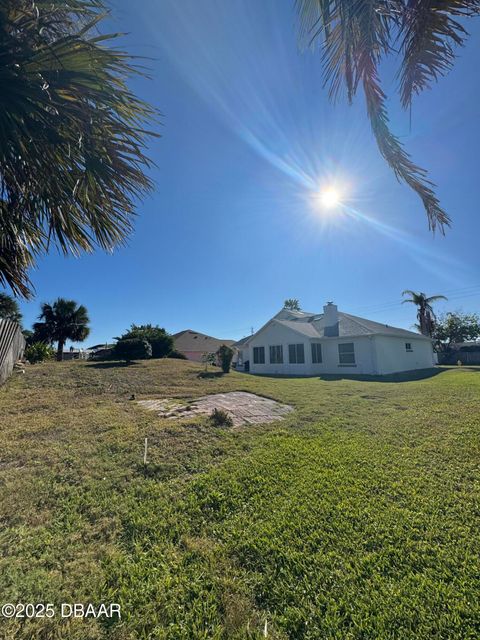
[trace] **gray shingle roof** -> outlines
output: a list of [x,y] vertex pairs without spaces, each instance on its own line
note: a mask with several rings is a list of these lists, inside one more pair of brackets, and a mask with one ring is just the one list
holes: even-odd
[[[414,339],[429,339],[422,335],[405,329],[395,327],[345,313],[338,311],[338,335],[333,336],[342,338],[373,335],[383,335]],[[317,314],[302,312],[291,312],[288,319],[273,318],[272,321],[285,327],[293,330],[309,338],[323,338],[328,337],[328,328],[325,332],[326,326],[323,314]],[[250,335],[247,339],[243,339],[245,342],[252,337]]]
[[367,335],[375,334],[392,335],[400,337],[409,337],[413,338],[430,339],[418,333],[384,324],[347,314],[343,313],[339,313],[339,315],[346,319],[347,323],[349,322],[358,327],[362,327]]
[[307,321],[298,321],[278,320],[274,320],[274,322],[282,325],[295,331],[312,338],[316,338],[320,337],[318,332],[314,325]]

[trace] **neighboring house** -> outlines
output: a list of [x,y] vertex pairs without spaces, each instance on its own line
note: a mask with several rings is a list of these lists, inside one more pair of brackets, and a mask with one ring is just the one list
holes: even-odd
[[23,357],[26,344],[20,325],[18,323],[4,319],[0,319],[0,384],[2,384],[11,374],[17,361]]
[[438,353],[438,359],[440,364],[451,365],[455,365],[459,362],[464,365],[480,365],[480,342],[476,341],[465,341],[467,342],[455,343],[451,343],[447,346],[445,345],[443,350]]
[[89,359],[93,351],[89,349],[77,349],[71,347],[70,349],[63,352],[63,361],[74,360],[84,360]]
[[231,340],[222,340],[191,330],[185,330],[173,335],[176,350],[184,354],[190,360],[201,362],[205,353],[216,353],[221,345],[233,346],[235,341]]
[[253,335],[243,339],[234,345],[238,350],[238,368],[258,374],[310,375],[323,374],[358,374],[381,375],[411,370],[432,368],[437,362],[431,339],[420,334],[365,319],[338,311],[337,306],[330,302],[325,305],[323,314],[319,314],[283,309]]

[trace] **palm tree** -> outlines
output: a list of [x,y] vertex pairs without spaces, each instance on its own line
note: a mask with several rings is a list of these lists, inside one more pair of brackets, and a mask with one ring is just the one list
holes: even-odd
[[131,229],[135,202],[152,189],[152,182],[145,172],[152,164],[145,154],[146,142],[153,133],[146,130],[145,123],[155,117],[156,111],[133,94],[127,85],[128,77],[142,74],[127,53],[107,45],[118,36],[98,32],[97,26],[106,13],[100,0],[8,0],[0,2],[0,234],[2,238],[0,253],[0,284],[8,284],[15,293],[29,297],[32,287],[27,273],[39,255],[56,246],[65,254],[93,250],[96,245],[109,250],[125,241]]
[[298,299],[290,298],[291,299],[286,299],[284,303],[284,308],[287,309],[296,311],[300,311],[300,303]]
[[417,318],[419,322],[417,326],[420,332],[424,335],[431,337],[434,329],[436,317],[432,307],[432,303],[438,300],[448,300],[444,295],[436,295],[427,297],[425,293],[420,292],[418,293],[411,290],[406,290],[402,292],[403,296],[408,295],[411,297],[401,303],[411,303],[417,306]]
[[321,51],[325,84],[329,85],[331,98],[335,99],[343,88],[351,103],[359,86],[363,89],[368,115],[379,150],[399,180],[406,182],[421,197],[432,231],[438,226],[442,231],[451,221],[434,193],[434,185],[427,177],[426,171],[414,163],[398,138],[390,131],[386,100],[379,74],[381,63],[390,55],[401,56],[399,75],[401,104],[405,108],[410,110],[413,98],[450,70],[455,60],[455,46],[463,45],[468,34],[458,19],[480,15],[480,0],[447,0],[428,2],[424,0],[296,0],[301,37],[308,46],[319,45]]
[[0,292],[0,319],[5,319],[10,320],[14,322],[20,323],[22,318],[18,304],[16,300],[12,297],[4,293]]
[[67,340],[78,342],[84,341],[91,331],[88,326],[89,320],[87,309],[82,305],[77,305],[76,301],[59,298],[53,304],[45,303],[41,304],[41,311],[38,322],[33,325],[34,332],[40,340],[50,343],[58,342],[57,353],[57,360],[61,361],[63,358],[63,350]]

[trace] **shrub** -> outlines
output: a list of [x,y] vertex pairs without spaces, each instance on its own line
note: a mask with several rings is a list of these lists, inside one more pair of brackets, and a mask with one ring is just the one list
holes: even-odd
[[220,409],[215,408],[210,415],[209,418],[212,424],[217,427],[233,427],[233,420],[231,416],[226,410]]
[[165,329],[158,326],[154,326],[150,324],[144,325],[138,325],[132,324],[130,330],[123,334],[118,340],[133,339],[143,339],[150,343],[152,350],[152,358],[160,358],[167,357],[174,350],[174,341],[172,336],[167,333]]
[[183,353],[176,350],[174,350],[168,354],[168,357],[171,358],[187,360],[188,359]]
[[129,339],[122,339],[117,342],[114,348],[114,357],[127,362],[134,360],[148,359],[152,357],[152,348],[150,344],[147,340],[138,338],[131,338]]
[[103,361],[110,360],[114,359],[115,347],[111,347],[106,348],[102,349],[99,349],[89,354],[88,359],[96,361]]
[[51,346],[46,344],[43,342],[34,342],[27,347],[25,351],[25,356],[26,360],[32,364],[52,359],[55,355],[55,351]]
[[230,370],[232,359],[233,359],[234,351],[232,348],[226,345],[221,345],[217,352],[217,355],[221,366],[224,373],[228,373]]

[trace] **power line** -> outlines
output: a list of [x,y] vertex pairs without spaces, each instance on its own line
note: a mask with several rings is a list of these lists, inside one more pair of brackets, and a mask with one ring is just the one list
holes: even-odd
[[[446,296],[449,300],[452,300],[480,295],[480,285],[471,285],[471,286],[458,289],[451,289],[444,292]],[[366,311],[377,312],[394,308],[402,304],[403,300],[399,299],[398,300],[361,307],[355,307],[355,311]],[[461,294],[459,295],[451,295],[453,294]]]

